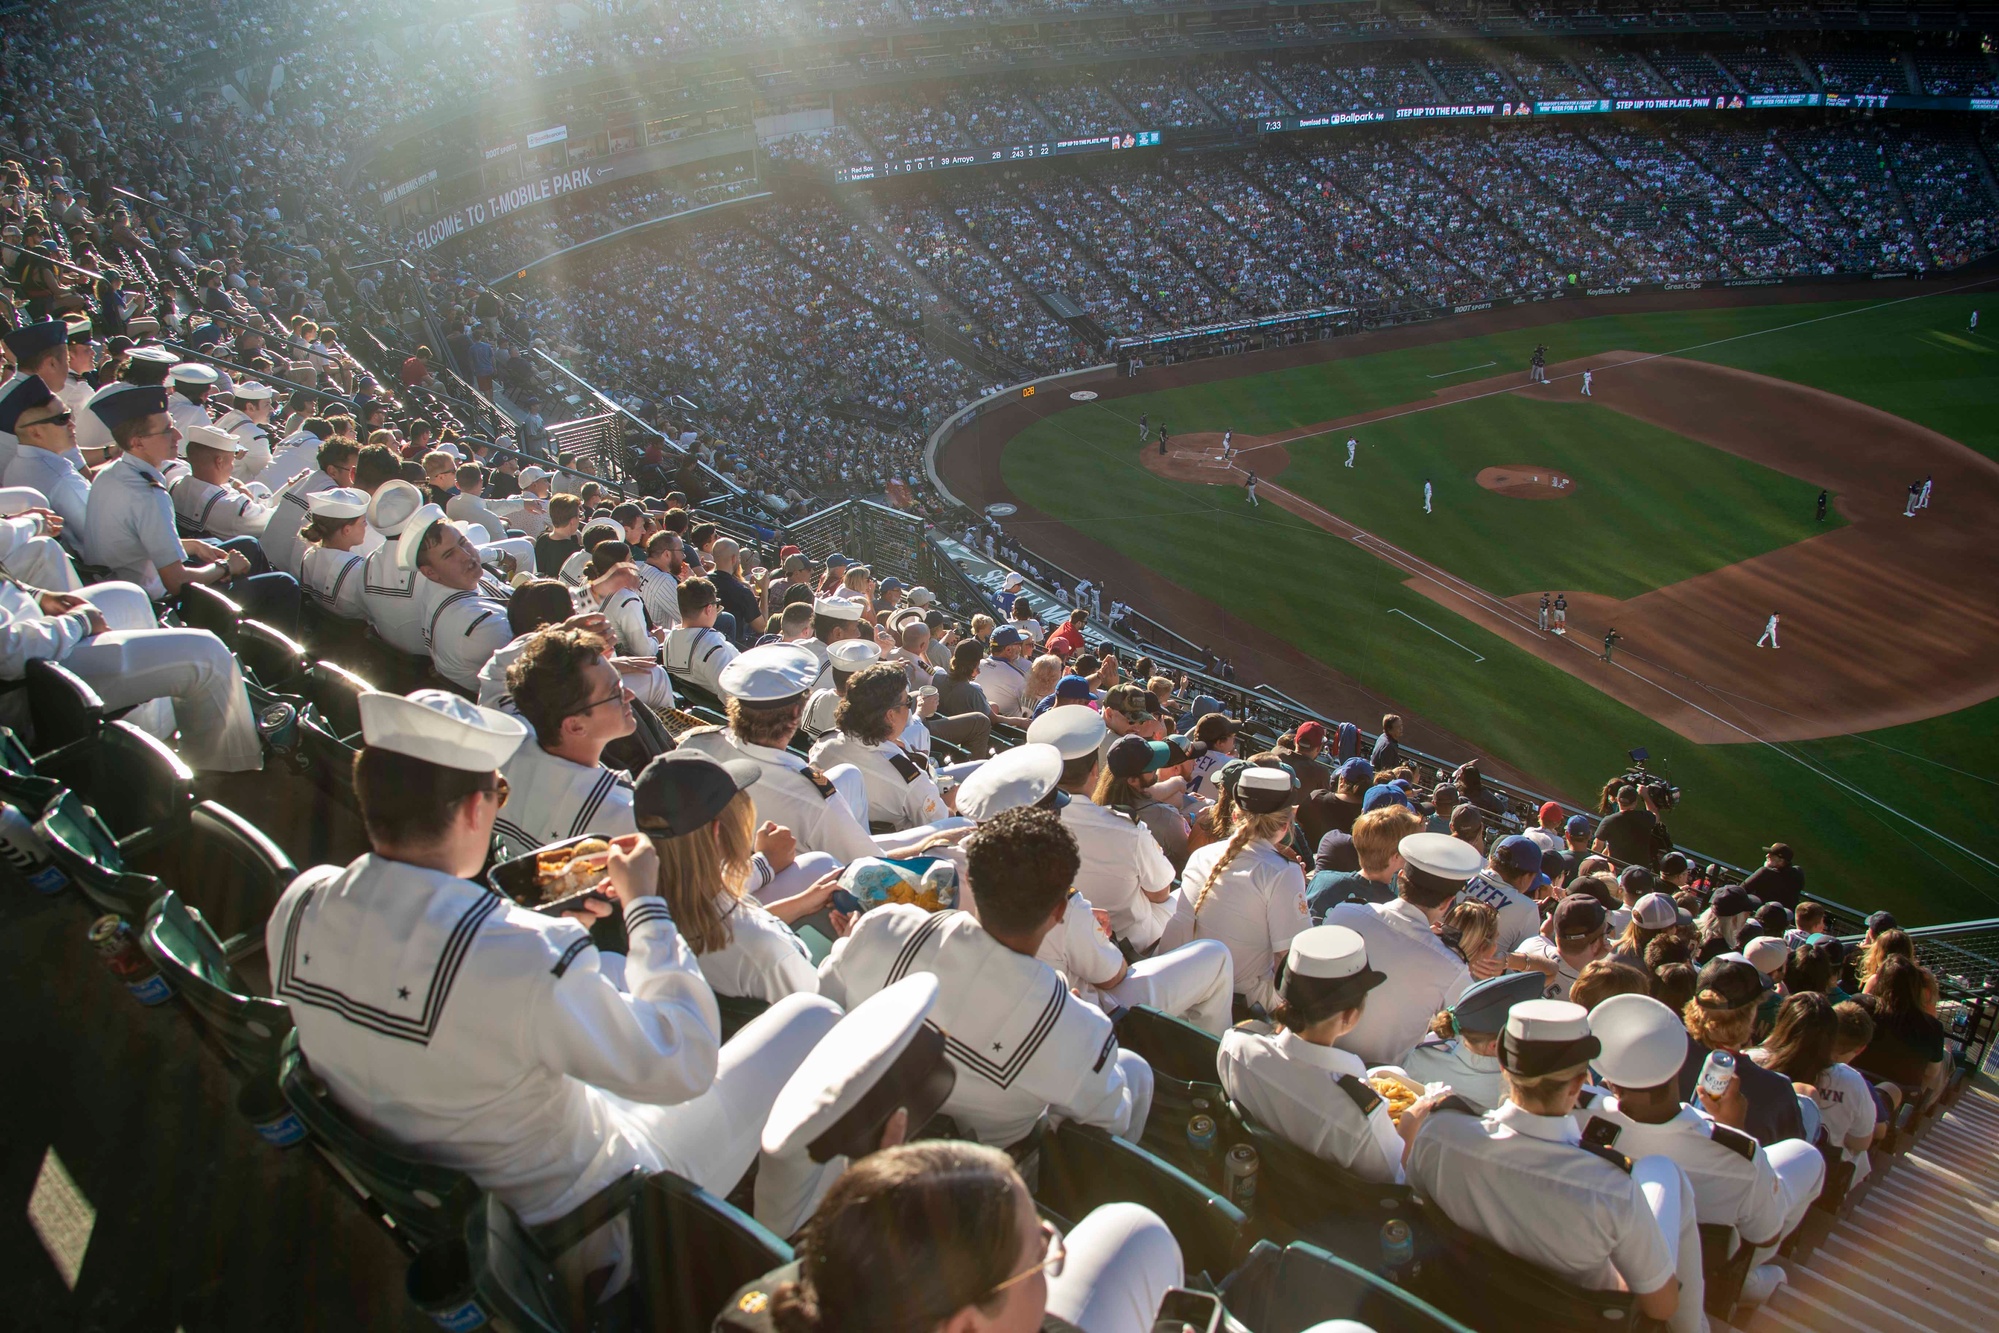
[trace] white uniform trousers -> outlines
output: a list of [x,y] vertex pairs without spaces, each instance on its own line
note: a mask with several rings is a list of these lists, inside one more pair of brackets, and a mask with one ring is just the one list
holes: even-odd
[[827,873],[841,869],[841,862],[826,852],[800,852],[792,864],[776,874],[769,882],[754,890],[752,896],[760,903],[767,904],[797,895],[805,891]]
[[1679,1284],[1678,1305],[1668,1325],[1670,1333],[1706,1333],[1709,1327],[1704,1310],[1704,1273],[1698,1227],[1697,1203],[1691,1182],[1671,1158],[1656,1155],[1635,1159],[1630,1172],[1658,1223],[1676,1263]]
[[1204,939],[1143,959],[1129,966],[1126,976],[1117,986],[1101,992],[1127,1007],[1145,1005],[1184,1020],[1218,1036],[1232,1025],[1233,959],[1227,946],[1218,940]]
[[504,554],[513,557],[517,564],[519,572],[534,574],[538,573],[533,541],[526,538],[508,538],[498,541],[476,543],[482,564],[492,563],[498,555]]
[[[626,1110],[640,1121],[669,1168],[722,1198],[729,1193],[758,1158],[762,1131],[776,1097],[808,1053],[842,1017],[839,1006],[815,994],[794,993],[778,1001],[721,1047],[716,1075],[710,1090],[692,1101],[666,1107],[626,1103]],[[758,1221],[784,1235],[801,1198],[816,1198],[832,1183],[834,1161],[821,1166],[800,1153],[796,1160],[765,1156],[759,1165],[754,1208]]]
[[48,591],[75,592],[83,585],[77,570],[57,539],[41,536],[18,542],[0,561],[0,570],[25,585]]
[[[1786,1202],[1786,1214],[1778,1243],[1796,1229],[1824,1186],[1825,1160],[1811,1142],[1804,1140],[1784,1140],[1766,1147],[1764,1151],[1779,1180]],[[1763,1264],[1776,1252],[1777,1244],[1758,1247],[1752,1263]]]
[[237,661],[217,637],[205,630],[158,628],[151,603],[142,588],[128,582],[110,582],[82,588],[79,593],[103,612],[109,630],[78,645],[61,662],[90,684],[112,710],[169,698],[181,733],[181,758],[197,771],[254,771],[262,767],[261,743]]
[[1149,1333],[1167,1291],[1182,1284],[1184,1273],[1181,1250],[1164,1221],[1147,1207],[1121,1201],[1099,1207],[1084,1217],[1064,1238],[1067,1256],[1060,1275],[1048,1279],[1047,1311],[1088,1333]]

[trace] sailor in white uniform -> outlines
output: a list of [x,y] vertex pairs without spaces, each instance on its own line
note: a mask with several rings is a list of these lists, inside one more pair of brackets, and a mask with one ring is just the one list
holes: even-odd
[[169,372],[173,388],[169,403],[169,414],[184,436],[195,426],[207,427],[213,423],[205,400],[218,382],[219,374],[214,367],[198,362],[183,362],[173,366]]
[[301,589],[314,605],[327,614],[357,622],[367,618],[363,595],[366,561],[359,549],[367,536],[366,515],[370,497],[359,489],[342,487],[315,493],[307,500],[310,516],[304,535],[307,541],[301,564]]
[[[275,994],[291,1011],[303,1055],[338,1104],[374,1135],[468,1175],[507,1201],[531,1225],[559,1218],[631,1170],[672,1170],[721,1195],[733,1189],[756,1157],[762,1125],[783,1082],[839,1017],[837,1008],[811,995],[789,996],[722,1047],[714,998],[657,894],[658,860],[648,841],[634,837],[613,852],[606,891],[623,905],[628,949],[620,983],[607,976],[582,924],[520,908],[475,882],[505,795],[497,771],[524,739],[521,723],[444,692],[425,690],[408,697],[376,692],[360,700],[365,746],[356,767],[356,789],[373,850],[350,864],[309,869],[286,891],[266,927]],[[756,1192],[787,1204],[806,1188],[796,1163],[764,1159]]]
[[81,587],[80,576],[56,535],[67,530],[60,515],[46,508],[46,498],[38,491],[21,486],[0,490],[0,573],[32,587],[68,592]]
[[493,653],[513,638],[505,604],[485,586],[478,551],[469,535],[443,515],[441,507],[426,504],[409,522],[397,541],[397,561],[404,569],[416,571],[416,599],[422,610],[424,643],[438,674],[466,691],[477,693],[479,672]]
[[364,567],[363,602],[368,622],[378,636],[403,654],[425,654],[424,630],[426,618],[417,598],[415,569],[405,567],[398,561],[399,539],[424,504],[421,490],[413,484],[399,479],[384,483],[370,499],[368,523],[385,541],[368,554]]
[[[1584,1009],[1569,1002],[1537,999],[1514,1005],[1501,1040],[1500,1059],[1507,1076],[1507,1101],[1481,1118],[1442,1105],[1430,1115],[1410,1148],[1407,1181],[1459,1226],[1569,1281],[1592,1290],[1629,1289],[1644,1316],[1683,1327],[1676,1315],[1685,1301],[1698,1320],[1701,1292],[1681,1289],[1683,1226],[1693,1228],[1691,1190],[1677,1166],[1656,1157],[1635,1164],[1625,1154],[1587,1140],[1570,1114],[1600,1046]],[[1698,1234],[1691,1242],[1693,1274],[1700,1273]]]
[[521,856],[553,841],[589,834],[610,837],[635,832],[632,779],[625,772],[605,767],[600,758],[607,743],[631,734],[636,726],[631,694],[606,655],[607,644],[601,637],[575,628],[549,627],[530,638],[525,650],[507,671],[512,703],[532,733],[500,770],[513,791],[508,806],[494,823],[502,858]]
[[[793,831],[800,854],[799,862],[756,894],[764,902],[798,893],[808,886],[805,853],[825,853],[836,866],[862,858],[892,856],[906,852],[940,831],[939,825],[925,825],[903,832],[870,836],[867,821],[868,800],[863,776],[849,764],[825,773],[786,749],[795,734],[817,663],[810,652],[794,644],[772,644],[755,648],[733,660],[720,683],[728,704],[729,726],[694,729],[681,738],[681,745],[723,760],[746,756],[764,768],[755,799],[761,816]],[[951,828],[967,827],[966,821],[940,821]]]
[[108,459],[115,443],[109,427],[96,411],[98,404],[110,395],[136,385],[151,386],[164,385],[169,368],[180,361],[178,355],[157,347],[142,346],[131,349],[119,378],[103,384],[86,401],[77,419],[79,466],[92,466]]
[[832,733],[836,729],[839,704],[852,680],[857,674],[881,660],[881,648],[873,639],[844,639],[824,647],[830,675],[817,678],[827,681],[810,693],[801,722],[801,731],[814,740]]
[[297,430],[274,446],[272,461],[264,470],[251,479],[261,483],[274,492],[298,472],[315,466],[320,446],[332,436],[332,425],[323,418],[307,418]]
[[248,380],[234,384],[230,395],[233,405],[216,420],[216,427],[242,440],[246,451],[238,466],[239,477],[247,481],[256,480],[270,465],[273,458],[270,424],[276,391],[270,386]]
[[636,567],[627,559],[619,559],[620,554],[629,551],[622,543],[604,543],[592,557],[592,567],[603,571],[598,577],[589,580],[578,598],[586,605],[593,604],[606,618],[612,630],[615,650],[623,657],[657,659],[667,631],[661,631],[658,640],[654,637],[638,587]]
[[14,435],[18,444],[12,460],[4,465],[4,485],[37,491],[45,505],[61,517],[64,532],[79,547],[85,527],[90,484],[75,465],[75,410],[64,403],[38,375],[19,378],[0,398],[0,431]]
[[1436,1013],[1456,1002],[1472,983],[1466,963],[1437,937],[1433,927],[1481,864],[1476,849],[1446,834],[1418,833],[1405,836],[1397,846],[1405,865],[1397,885],[1398,897],[1387,904],[1340,902],[1327,913],[1325,923],[1349,926],[1364,937],[1372,964],[1390,978],[1391,985],[1363,1015],[1360,1022],[1340,1038],[1340,1045],[1373,1066],[1398,1062],[1427,1031]]
[[519,509],[512,517],[512,524],[532,541],[546,531],[549,525],[547,506],[555,474],[539,467],[530,465],[521,468],[517,477]]
[[1051,811],[1028,808],[1004,811],[974,831],[965,846],[979,917],[961,910],[932,914],[912,905],[884,904],[865,914],[820,967],[821,995],[850,1007],[915,972],[934,973],[941,993],[932,1018],[943,1031],[958,1083],[942,1108],[977,1140],[1000,1147],[1018,1142],[1050,1111],[1136,1141],[1141,1136],[1152,1098],[1152,1071],[1143,1059],[1119,1048],[1110,1019],[1072,995],[1060,974],[1033,956],[1044,937],[1059,925],[1079,861],[1072,836]]
[[1063,789],[1070,797],[1060,816],[1077,840],[1084,863],[1075,885],[1093,905],[1109,914],[1113,934],[1142,955],[1159,942],[1173,913],[1172,887],[1177,874],[1148,828],[1124,812],[1098,805],[1088,796],[1095,784],[1106,726],[1101,715],[1087,706],[1068,705],[1049,709],[1028,728],[1028,741],[1053,745],[1064,757]]
[[[713,584],[704,577],[692,577],[681,580],[677,592],[681,622],[669,633],[663,652],[663,661],[670,675],[688,681],[719,698],[723,695],[721,676],[739,654],[734,645],[713,626],[722,608]],[[813,675],[818,675],[816,658]]]
[[864,638],[872,642],[872,635],[862,623],[863,608],[860,602],[840,597],[817,597],[813,604],[813,635],[802,642],[820,659],[822,671],[816,685],[821,688],[831,685],[832,666],[829,654],[834,644],[859,641]]
[[1430,1035],[1397,1062],[1409,1077],[1422,1084],[1444,1083],[1482,1112],[1495,1109],[1504,1101],[1503,1076],[1497,1057],[1498,1037],[1513,1006],[1527,999],[1544,998],[1545,979],[1537,972],[1510,972],[1470,986],[1451,1007],[1440,1012],[1441,1024],[1433,1023]]
[[1422,1097],[1397,1120],[1391,1117],[1386,1099],[1366,1081],[1367,1067],[1357,1056],[1333,1046],[1334,1039],[1356,1022],[1372,991],[1388,978],[1368,965],[1365,942],[1350,928],[1326,925],[1306,929],[1291,940],[1272,1022],[1247,1022],[1223,1033],[1217,1063],[1221,1085],[1260,1125],[1295,1145],[1370,1182],[1402,1184],[1408,1147],[1437,1097]]
[[298,475],[281,479],[273,500],[273,510],[259,539],[273,568],[297,575],[303,552],[299,532],[309,516],[308,498],[316,492],[354,484],[359,448],[351,441],[335,437],[322,444],[316,452],[314,466]]
[[1702,1108],[1681,1103],[1677,1079],[1686,1055],[1685,1027],[1679,1015],[1649,996],[1627,994],[1608,998],[1591,1011],[1590,1026],[1604,1047],[1593,1066],[1609,1087],[1609,1094],[1584,1089],[1573,1117],[1588,1136],[1631,1157],[1664,1156],[1678,1165],[1690,1180],[1699,1223],[1733,1227],[1740,1241],[1754,1248],[1756,1265],[1745,1280],[1742,1303],[1762,1304],[1785,1279],[1784,1269],[1764,1262],[1800,1222],[1824,1185],[1824,1158],[1810,1142],[1794,1139],[1765,1146],[1723,1117],[1739,1120],[1746,1107],[1738,1090],[1719,1100],[1701,1092]]
[[[1145,1004],[1219,1035],[1230,1024],[1233,988],[1232,958],[1225,945],[1213,940],[1200,940],[1129,963],[1113,941],[1103,915],[1078,891],[1072,890],[1060,924],[1043,939],[1035,956],[1062,974],[1079,997],[1108,1013]],[[961,815],[982,823],[1011,808],[1038,807],[1059,811],[1071,798],[1058,787],[1063,765],[1059,751],[1048,745],[1027,742],[979,764],[958,789],[957,806]],[[975,898],[960,904],[977,914]]]
[[262,539],[277,506],[260,500],[233,482],[233,471],[246,449],[241,439],[211,426],[192,426],[185,433],[183,447],[190,471],[173,479],[168,486],[178,516],[204,536],[222,541],[246,535]]
[[951,814],[936,782],[922,766],[915,762],[897,741],[911,711],[906,673],[898,664],[877,662],[851,678],[836,716],[840,729],[821,737],[811,750],[810,763],[823,769],[844,763],[859,768],[867,788],[871,826],[897,831],[935,822]]

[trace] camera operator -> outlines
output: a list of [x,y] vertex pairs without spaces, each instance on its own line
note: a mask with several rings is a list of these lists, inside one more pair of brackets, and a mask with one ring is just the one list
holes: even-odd
[[1639,787],[1627,781],[1616,792],[1617,810],[1603,819],[1596,830],[1591,850],[1610,857],[1619,865],[1638,864],[1650,869],[1655,868],[1654,833],[1660,822],[1651,811],[1641,808]]

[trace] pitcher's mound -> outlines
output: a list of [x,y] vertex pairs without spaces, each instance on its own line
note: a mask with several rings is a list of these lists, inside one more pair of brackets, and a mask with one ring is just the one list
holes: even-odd
[[1560,472],[1523,465],[1486,467],[1476,477],[1477,484],[1483,488],[1514,498],[1545,500],[1567,498],[1575,492],[1575,482]]

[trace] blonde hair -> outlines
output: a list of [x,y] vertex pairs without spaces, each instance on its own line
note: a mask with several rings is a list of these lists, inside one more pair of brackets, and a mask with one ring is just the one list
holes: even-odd
[[974,616],[970,623],[973,637],[983,640],[989,639],[995,628],[995,622],[991,616],[982,613]]
[[744,887],[754,848],[756,813],[752,798],[739,791],[712,824],[679,836],[650,838],[659,858],[659,889],[681,934],[697,957],[726,948],[734,939],[729,915],[745,896]]
[[1210,872],[1193,905],[1193,912],[1197,918],[1206,899],[1232,860],[1251,843],[1257,841],[1274,842],[1284,834],[1292,819],[1293,809],[1288,808],[1267,813],[1238,812],[1234,828],[1220,858]]
[[1587,1064],[1580,1064],[1534,1076],[1519,1075],[1509,1071],[1502,1071],[1505,1084],[1511,1099],[1528,1112],[1547,1115],[1565,1114],[1572,1108],[1560,1105],[1558,1093],[1567,1083],[1587,1071]]
[[[1692,1037],[1705,1047],[1736,1050],[1748,1045],[1754,1032],[1757,1006],[1751,1005],[1732,1010],[1719,1008],[1722,997],[1713,991],[1700,991],[1682,1010],[1683,1022]],[[1701,996],[1711,996],[1717,1007],[1709,1010],[1701,1005]]]
[[1061,677],[1063,666],[1061,658],[1053,654],[1044,654],[1034,658],[1026,675],[1022,695],[1023,707],[1030,707],[1053,692]]
[[1489,904],[1466,898],[1454,904],[1443,917],[1442,925],[1458,933],[1457,953],[1469,964],[1474,958],[1482,956],[1496,941],[1498,922],[1498,911]]

